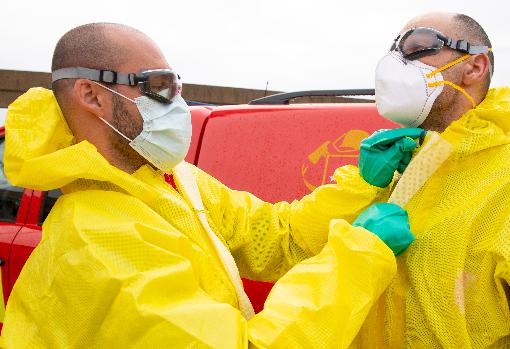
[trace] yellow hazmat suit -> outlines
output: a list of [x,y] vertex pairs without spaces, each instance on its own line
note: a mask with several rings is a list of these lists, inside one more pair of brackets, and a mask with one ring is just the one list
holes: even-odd
[[[111,166],[92,144],[85,141],[76,144],[52,93],[39,87],[29,91],[10,106],[7,119],[6,173],[12,184],[43,190],[62,188],[65,195],[59,198],[43,226],[43,239],[27,262],[10,296],[2,335],[7,348],[177,348],[181,347],[244,348],[250,343],[257,347],[320,348],[345,347],[351,343],[372,305],[395,275],[396,265],[394,255],[378,237],[361,228],[354,228],[347,223],[373,202],[386,200],[387,192],[364,182],[353,167],[336,170],[335,177],[338,184],[320,187],[300,201],[268,204],[247,193],[230,190],[213,178],[191,165],[183,163],[174,175],[180,194],[165,182],[162,174],[146,165],[131,175]],[[265,281],[278,280],[263,311],[250,319],[249,312],[240,313],[240,298],[218,242],[232,253],[242,276]],[[193,203],[185,184],[197,183],[205,208]],[[214,237],[209,236],[200,218],[205,216]]]
[[451,124],[440,136],[450,145],[451,153],[446,160],[431,147],[429,154],[418,153],[425,161],[420,163],[417,156],[407,168],[401,181],[410,173],[415,172],[407,186],[412,187],[419,179],[420,173],[429,172],[427,166],[439,166],[404,207],[409,213],[411,228],[417,239],[405,253],[397,259],[398,275],[378,303],[373,308],[352,347],[367,348],[379,347],[392,348],[510,348],[509,282],[510,278],[510,88],[490,90],[484,101]]

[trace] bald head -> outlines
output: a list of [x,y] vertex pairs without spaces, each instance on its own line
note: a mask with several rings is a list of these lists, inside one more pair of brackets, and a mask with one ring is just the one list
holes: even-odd
[[57,44],[54,51],[52,62],[52,71],[63,68],[72,67],[86,67],[98,69],[103,69],[116,70],[121,63],[126,59],[125,51],[126,49],[122,43],[117,41],[113,33],[121,31],[142,34],[132,28],[120,24],[104,23],[93,23],[80,26],[73,29],[64,34]]
[[[139,59],[141,49],[154,60],[160,62],[163,56],[156,44],[147,36],[136,29],[125,25],[112,23],[91,23],[74,28],[62,36],[55,48],[52,61],[52,71],[63,68],[74,67],[82,67],[107,70],[121,71],[137,60],[142,61],[147,61],[146,57]],[[75,79],[55,81],[52,86],[58,101],[62,108],[67,103],[63,95],[71,87]],[[139,72],[140,68],[132,72]]]

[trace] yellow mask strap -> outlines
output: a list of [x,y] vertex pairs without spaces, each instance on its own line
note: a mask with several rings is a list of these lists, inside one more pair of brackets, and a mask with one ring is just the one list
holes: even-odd
[[458,90],[463,93],[465,97],[469,99],[469,100],[472,104],[473,108],[477,107],[476,106],[476,104],[473,98],[461,87],[452,82],[443,80],[441,81],[431,82],[426,85],[429,87],[436,87],[443,84],[448,85]]
[[437,69],[427,74],[426,77],[429,78],[433,77],[437,73],[447,69],[465,60],[471,56],[470,54],[467,54]]

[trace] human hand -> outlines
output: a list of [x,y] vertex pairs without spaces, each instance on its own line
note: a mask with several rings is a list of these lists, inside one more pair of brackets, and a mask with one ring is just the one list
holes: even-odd
[[397,256],[404,252],[407,248],[415,239],[414,235],[410,230],[408,215],[406,211],[396,204],[388,203],[379,203],[370,206],[360,214],[352,225],[362,227],[378,236],[394,253]]
[[375,186],[381,187],[385,187],[392,181],[395,170],[402,174],[411,160],[413,151],[419,143],[413,139],[419,139],[421,144],[426,133],[426,131],[420,128],[397,128],[399,129],[381,130],[377,131],[367,138],[362,141],[360,145],[360,155],[358,163],[361,176],[369,183]]

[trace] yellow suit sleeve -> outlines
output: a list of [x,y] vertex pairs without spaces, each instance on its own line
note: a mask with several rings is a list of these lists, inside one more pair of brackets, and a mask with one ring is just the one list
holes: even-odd
[[[292,344],[292,348],[331,347],[332,343],[348,344],[357,331],[369,308],[385,287],[395,272],[395,260],[390,250],[376,237],[362,228],[354,228],[342,220],[333,222],[328,244],[318,255],[297,265],[276,284],[264,311],[247,323],[238,310],[227,304],[215,301],[200,288],[200,268],[195,265],[199,253],[189,240],[138,200],[122,194],[97,191],[93,197],[76,193],[58,201],[44,226],[44,238],[27,263],[15,286],[8,305],[2,336],[7,348],[157,348],[162,347],[247,348],[250,339],[256,347],[279,347],[283,344]],[[122,209],[110,202],[123,202]]]
[[366,208],[373,203],[385,201],[388,195],[388,189],[375,187],[365,182],[359,174],[358,167],[346,166],[336,169],[334,176],[336,184],[323,185],[301,199],[291,203],[281,202],[274,204],[262,201],[250,193],[232,190],[201,170],[195,168],[195,173],[205,206],[208,211],[209,222],[214,231],[219,233],[231,251],[238,265],[241,275],[254,280],[271,281],[277,280],[294,265],[300,261],[316,254],[323,248],[327,240],[329,222],[333,219],[344,219],[351,223]]
[[269,348],[347,348],[354,339],[372,306],[389,284],[396,272],[396,262],[392,251],[375,235],[360,227],[353,227],[344,220],[332,220],[330,228],[329,241],[319,254],[296,265],[275,284],[265,304],[264,310],[249,321],[249,339],[256,347]]
[[57,203],[43,226],[43,239],[28,261],[16,284],[9,300],[2,336],[7,348],[149,348],[241,348],[247,346],[247,323],[239,311],[228,304],[215,301],[200,288],[195,262],[199,258],[196,246],[188,239],[137,199],[122,194],[97,191],[93,201],[90,194],[81,196],[79,192],[68,195]]

